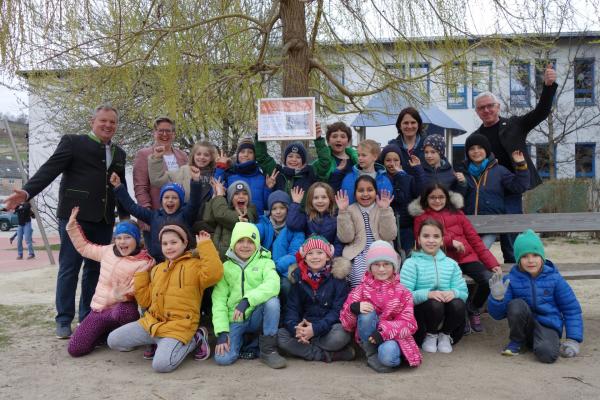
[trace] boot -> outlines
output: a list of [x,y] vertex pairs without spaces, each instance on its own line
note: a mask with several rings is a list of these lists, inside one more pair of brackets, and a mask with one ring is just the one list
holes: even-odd
[[323,351],[323,357],[322,361],[329,363],[339,361],[353,361],[356,355],[353,345],[349,344],[342,349],[338,351],[333,352],[329,351]]
[[261,335],[259,338],[259,345],[260,353],[259,357],[261,361],[270,367],[274,369],[278,369],[286,367],[286,361],[277,351],[277,339],[276,335],[270,336]]
[[360,342],[361,347],[364,351],[367,358],[367,365],[374,370],[379,373],[388,373],[393,371],[393,368],[385,366],[379,361],[378,356],[377,348],[378,346],[367,341],[368,342]]

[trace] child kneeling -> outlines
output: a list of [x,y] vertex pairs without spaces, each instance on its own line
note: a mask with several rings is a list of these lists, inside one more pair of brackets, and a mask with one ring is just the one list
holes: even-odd
[[278,296],[280,288],[280,280],[269,252],[261,248],[258,230],[254,224],[246,222],[238,222],[232,230],[231,243],[226,255],[228,259],[224,264],[224,275],[215,287],[212,294],[212,310],[214,331],[217,336],[217,345],[215,351],[215,362],[221,365],[229,365],[238,360],[245,333],[262,332],[259,338],[260,360],[273,369],[286,367],[286,360],[277,353],[277,331],[279,323],[280,307]]
[[412,335],[417,331],[417,323],[414,316],[412,295],[400,282],[397,272],[399,268],[399,258],[392,245],[384,241],[375,241],[371,245],[366,257],[368,268],[361,283],[351,291],[343,307],[340,317],[343,326],[348,332],[356,329],[355,338],[365,352],[368,366],[378,372],[390,372],[401,363],[402,358],[405,358],[410,366],[415,367],[421,364],[421,355],[417,345]]
[[290,271],[289,278],[292,283],[287,302],[283,327],[278,332],[278,339],[279,347],[290,354],[311,361],[349,361],[354,359],[355,353],[353,347],[348,345],[351,337],[343,328],[339,321],[340,312],[348,293],[348,286],[345,279],[349,271],[349,265],[341,267],[338,262],[332,266],[331,262],[334,251],[334,246],[321,236],[311,236],[303,244],[296,255],[297,263],[297,268]]
[[[503,281],[501,272],[495,274],[490,280],[491,293],[488,300],[488,308],[490,315],[497,320],[507,318],[510,331],[509,337],[510,341],[503,351],[503,355],[514,356],[520,353],[524,345],[531,347],[538,360],[544,363],[554,363],[560,354],[564,357],[573,357],[578,355],[583,337],[583,321],[581,307],[573,291],[552,262],[546,259],[543,244],[538,236],[531,229],[519,234],[514,244],[514,252],[517,263]],[[564,327],[566,331],[566,339],[561,345],[560,340]]]

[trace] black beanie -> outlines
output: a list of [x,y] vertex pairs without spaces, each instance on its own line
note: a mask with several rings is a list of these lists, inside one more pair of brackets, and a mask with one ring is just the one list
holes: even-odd
[[477,145],[481,146],[486,152],[486,157],[490,156],[492,152],[491,149],[491,145],[489,141],[486,136],[482,135],[483,134],[474,133],[467,138],[465,142],[465,153],[467,154],[471,146]]

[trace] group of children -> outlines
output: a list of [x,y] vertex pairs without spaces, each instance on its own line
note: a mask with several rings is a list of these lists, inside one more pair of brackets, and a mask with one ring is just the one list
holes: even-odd
[[[151,240],[142,250],[140,230],[133,221],[120,222],[115,228],[113,245],[99,246],[87,242],[78,226],[74,208],[67,230],[77,250],[85,257],[101,261],[100,277],[90,313],[71,337],[68,353],[77,357],[88,353],[105,340],[110,348],[125,352],[142,345],[152,346],[147,355],[157,372],[172,372],[191,352],[198,361],[209,358],[208,330],[200,324],[203,308],[210,315],[216,342],[214,358],[218,365],[230,365],[239,358],[258,358],[272,368],[285,368],[286,361],[279,351],[308,360],[329,362],[355,359],[352,337],[364,352],[369,366],[377,372],[390,372],[404,361],[412,367],[421,364],[420,346],[423,351],[449,353],[465,333],[482,331],[480,313],[487,299],[491,317],[508,319],[511,339],[503,354],[516,355],[528,344],[542,362],[554,362],[559,353],[566,357],[577,356],[583,337],[582,311],[571,289],[545,255],[541,242],[533,232],[522,233],[515,243],[517,262],[506,279],[488,244],[481,239],[463,213],[463,197],[471,213],[502,213],[504,192],[519,193],[527,189],[528,171],[521,152],[513,153],[516,175],[496,164],[485,136],[471,135],[467,141],[467,158],[462,173],[455,173],[444,156],[444,140],[434,134],[422,140],[421,156],[403,143],[391,143],[381,151],[379,144],[369,139],[359,143],[356,153],[350,146],[351,132],[342,122],[327,126],[326,141],[319,133],[315,143],[318,158],[310,165],[306,148],[299,142],[286,146],[281,166],[268,153],[265,143],[248,139],[240,141],[233,163],[207,141],[194,145],[189,164],[175,171],[163,170],[163,149],[157,148],[147,162],[151,184],[160,187],[160,209],[152,210],[139,206],[131,198],[115,173],[110,180],[118,200],[129,213],[150,226]],[[462,273],[472,277],[477,287],[470,296]],[[567,341],[559,342],[565,326]]]

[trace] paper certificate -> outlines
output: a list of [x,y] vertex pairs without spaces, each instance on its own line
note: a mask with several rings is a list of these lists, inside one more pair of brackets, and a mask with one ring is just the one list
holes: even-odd
[[261,141],[278,140],[308,140],[316,138],[315,125],[315,99],[312,97],[304,97],[300,98],[271,98],[259,99],[258,108],[258,139]]

